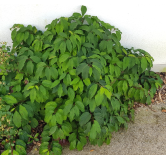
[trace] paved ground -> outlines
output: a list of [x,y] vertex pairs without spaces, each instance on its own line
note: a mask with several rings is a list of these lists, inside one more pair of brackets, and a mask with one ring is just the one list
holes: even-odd
[[[128,126],[128,130],[122,130],[118,132],[113,134],[112,137],[110,145],[108,145],[104,144],[104,145],[100,147],[87,144],[82,151],[73,150],[71,151],[68,146],[64,147],[63,151],[63,155],[165,155],[166,153],[166,113],[160,111],[164,108],[166,109],[166,105],[165,103],[161,103],[156,105],[151,105],[152,109],[151,109],[147,107],[143,107],[137,108],[134,123],[130,122]],[[34,149],[28,154],[38,154],[38,147],[34,147]]]

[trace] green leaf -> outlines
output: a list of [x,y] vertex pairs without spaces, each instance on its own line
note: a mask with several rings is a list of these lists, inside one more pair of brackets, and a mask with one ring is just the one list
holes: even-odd
[[124,70],[128,67],[129,63],[129,58],[128,57],[124,57],[123,62],[123,70]]
[[111,96],[112,94],[109,90],[105,89],[104,92],[108,99],[111,99]]
[[70,142],[70,146],[69,149],[72,150],[76,148],[76,140],[72,140],[74,141]]
[[56,120],[58,124],[62,124],[63,120],[62,114],[58,112],[56,114]]
[[21,105],[19,107],[19,112],[23,119],[29,120],[28,119],[28,113],[25,107]]
[[26,68],[27,66],[27,74],[28,72],[31,76],[33,74],[34,64],[33,65],[32,61],[28,61],[27,64]]
[[47,50],[43,53],[45,54],[42,54],[42,60],[45,62],[47,59],[50,53],[49,50]]
[[140,98],[140,90],[138,88],[135,92],[134,97],[137,102]]
[[91,99],[89,103],[90,111],[93,112],[94,112],[94,111],[96,107],[96,103],[94,99]]
[[9,151],[11,150],[6,150],[2,152],[1,155],[9,155]]
[[89,138],[93,140],[94,139],[96,138],[98,132],[99,134],[101,131],[101,129],[99,123],[95,120],[94,119],[94,124],[93,124],[91,129],[90,132]]
[[104,95],[99,92],[101,91],[98,91],[97,95],[95,97],[95,101],[97,106],[101,105],[104,98]]
[[75,140],[76,140],[76,133],[71,133],[69,136],[68,140],[70,141],[68,142],[71,142]]
[[51,129],[49,131],[49,135],[51,135],[59,128],[56,126],[55,126],[51,127]]
[[51,47],[50,44],[44,44],[43,46],[43,50],[49,47]]
[[44,155],[45,155],[48,150],[48,148],[49,142],[42,142],[39,150],[39,154]]
[[70,121],[71,122],[72,122],[76,114],[77,118],[78,117],[80,112],[79,111],[78,107],[76,106],[74,106],[71,110],[69,115]]
[[60,83],[58,90],[58,96],[61,97],[63,93],[63,89],[61,84]]
[[72,14],[74,15],[73,16],[76,18],[82,17],[81,16],[81,14],[76,12]]
[[64,133],[64,135],[69,136],[69,134],[72,130],[72,125],[68,122],[64,122],[62,125],[62,129]]
[[70,74],[67,74],[66,78],[67,84],[65,85],[69,85],[71,82],[71,78]]
[[142,57],[141,60],[141,67],[143,71],[146,70],[147,66],[147,61],[145,57]]
[[111,100],[111,104],[113,108],[113,110],[118,111],[120,110],[120,103],[117,99],[113,98]]
[[121,35],[120,31],[116,31],[116,35],[118,39],[119,42],[121,39]]
[[87,78],[82,81],[84,82],[86,86],[89,86],[91,83],[89,78]]
[[46,92],[47,94],[45,87],[42,85],[40,85],[39,88],[40,92],[45,96],[46,96]]
[[20,57],[18,67],[19,71],[20,69],[21,71],[24,66],[25,62],[26,61],[28,57],[23,55],[23,56]]
[[75,96],[75,93],[73,89],[69,87],[68,90],[68,95],[71,100],[74,100]]
[[70,56],[67,54],[61,54],[60,59],[59,57],[59,61],[60,63],[66,61]]
[[77,143],[77,150],[80,151],[83,149],[84,144],[79,141]]
[[23,146],[17,145],[16,146],[16,150],[19,154],[20,155],[26,155],[27,154],[25,148]]
[[112,52],[113,44],[112,40],[108,40],[110,41],[107,41],[107,49],[108,53],[111,53]]
[[26,131],[22,131],[22,134],[19,135],[19,139],[23,140],[25,143],[28,143],[28,138],[29,140],[28,133]]
[[97,90],[98,85],[97,84],[93,84],[90,88],[88,94],[90,99],[94,96]]
[[89,121],[91,118],[91,114],[89,112],[85,112],[80,116],[79,121],[80,126],[82,126],[86,124],[88,121],[89,123]]
[[70,103],[65,105],[64,112],[65,115],[67,115],[70,111],[73,105],[72,102]]
[[121,71],[119,67],[117,66],[115,66],[115,73],[117,77],[119,77],[121,73]]
[[41,51],[42,50],[42,46],[43,42],[37,39],[33,42],[32,46],[34,47],[34,51],[37,52]]
[[20,81],[22,80],[24,75],[21,73],[17,73],[16,77],[14,78],[17,79]]
[[89,67],[90,68],[87,64],[84,69],[83,67],[82,74],[82,78],[84,79],[88,78],[89,71]]
[[[23,127],[23,130],[27,132],[29,134],[31,134],[31,126],[29,125],[27,125]],[[26,145],[25,144],[25,146],[26,146]]]
[[30,95],[30,99],[32,103],[35,101],[36,97],[36,89],[34,87],[32,90],[31,88]]
[[82,81],[80,80],[78,84],[80,89],[81,94],[82,93],[84,88],[84,85]]
[[41,78],[42,74],[44,67],[41,67],[37,68],[35,75],[38,79],[40,76]]
[[62,146],[57,142],[53,142],[52,148],[52,152],[50,152],[50,155],[53,155],[51,154],[56,155],[61,155],[62,153]]
[[151,98],[148,94],[146,102],[149,106],[151,103]]
[[115,70],[115,66],[112,64],[109,65],[110,73],[112,75],[113,75]]
[[76,75],[76,69],[72,69],[70,70],[69,71],[70,75]]
[[61,54],[65,53],[66,49],[66,43],[64,41],[60,44],[59,48],[61,52]]
[[82,30],[77,30],[73,33],[78,34],[84,35],[84,34]]
[[3,98],[3,99],[7,104],[12,105],[17,103],[16,97],[15,99],[13,96],[9,95],[5,95]]
[[76,69],[76,74],[79,75],[84,69],[85,68],[89,65],[86,63],[81,63]]
[[53,115],[51,119],[51,126],[55,126],[57,121],[56,119],[56,115]]
[[94,46],[90,43],[84,43],[83,46],[89,48],[94,48]]
[[72,49],[72,45],[70,40],[68,38],[66,41],[67,48],[71,54]]
[[50,67],[50,72],[53,79],[56,80],[58,77],[58,72],[56,68],[52,67]]
[[95,68],[93,66],[93,75],[96,82],[97,80],[97,83],[100,79],[100,75],[99,71]]
[[17,29],[14,29],[11,34],[11,37],[14,42],[14,38],[15,38],[17,33]]
[[[29,36],[29,32],[27,31],[26,30],[24,37],[24,41],[26,41],[27,40]],[[25,31],[25,30],[24,29],[24,31]]]
[[103,51],[106,49],[107,45],[107,41],[103,40],[102,40],[99,45],[100,50]]
[[[70,36],[70,41],[72,42],[73,48],[74,49],[76,47],[77,41],[75,36],[73,35]],[[71,22],[71,24],[72,24],[72,23]]]
[[42,83],[43,86],[50,88],[52,87],[52,82],[48,80],[43,80]]
[[80,101],[76,101],[75,105],[83,112],[85,111],[84,106],[84,104]]
[[33,33],[32,35],[31,33],[26,41],[29,46],[30,46],[32,42],[34,39]]
[[20,115],[16,110],[13,116],[13,121],[16,127],[19,128],[21,127],[21,116]]
[[61,76],[59,78],[59,80],[62,80],[66,75],[66,73],[65,73],[61,74]]
[[52,107],[54,107],[54,110],[57,106],[56,102],[52,101],[51,101],[46,103],[45,108]]
[[76,22],[72,22],[70,25],[70,30],[73,30],[77,27],[78,23]]
[[51,75],[52,77],[50,69],[48,68],[50,67],[46,67],[45,70],[45,75],[47,78],[47,80],[51,80]]
[[41,59],[37,56],[31,56],[30,58],[36,63],[42,62],[41,61]]
[[134,95],[135,93],[135,88],[130,88],[130,90],[128,91],[128,95],[131,99]]
[[118,121],[122,124],[126,123],[126,122],[122,117],[118,116],[117,117]]
[[65,32],[66,31],[68,30],[68,23],[66,18],[61,18],[61,23]]
[[84,16],[87,10],[86,6],[83,6],[82,4],[81,9],[82,16]]
[[54,112],[54,107],[49,107],[49,109],[48,107],[46,111],[45,109],[45,114],[44,121],[48,123],[49,123],[50,119],[51,121],[52,115]]
[[57,86],[60,82],[60,80],[57,80],[53,82],[51,88],[53,88]]
[[76,84],[81,80],[79,79],[81,78],[77,77],[72,80],[74,81],[71,81],[70,85]]
[[13,155],[19,155],[19,153],[15,150],[13,150]]
[[20,139],[16,139],[16,145],[19,145],[25,148],[26,148],[26,143],[22,140]]
[[140,90],[140,99],[144,99],[142,98],[146,95],[144,95],[144,91],[142,90]]
[[16,36],[16,40],[19,44],[22,40],[23,42],[24,37],[24,33],[21,33],[21,32],[17,34]]
[[30,125],[31,125],[32,128],[36,128],[38,125],[38,120],[37,122],[36,118],[32,118],[31,121]]
[[64,38],[67,38],[67,34],[63,32],[61,32],[57,34]]
[[128,89],[128,86],[127,81],[124,80],[123,83],[123,89],[124,93],[126,93]]

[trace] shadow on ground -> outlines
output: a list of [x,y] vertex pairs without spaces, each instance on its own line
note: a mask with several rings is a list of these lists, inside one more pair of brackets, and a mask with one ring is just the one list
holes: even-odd
[[[135,114],[135,119],[134,123],[130,122],[128,126],[128,130],[122,130],[116,133],[113,133],[110,145],[103,144],[101,147],[90,145],[89,143],[84,147],[82,151],[72,150],[69,149],[69,146],[64,147],[62,155],[165,155],[166,153],[166,113],[162,112],[162,108],[166,109],[166,104],[164,103],[159,103],[161,104],[152,105],[151,108],[145,107],[141,107],[136,109]],[[38,154],[38,146],[34,146],[34,147],[29,154],[30,155],[34,154]]]

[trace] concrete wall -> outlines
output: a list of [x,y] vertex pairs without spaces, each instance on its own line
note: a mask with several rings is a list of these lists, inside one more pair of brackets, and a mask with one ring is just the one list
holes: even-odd
[[58,18],[62,16],[66,17],[71,16],[73,12],[80,12],[81,5],[85,5],[88,9],[87,14],[97,16],[102,20],[113,25],[118,28],[122,31],[122,35],[121,44],[126,47],[130,48],[131,47],[144,49],[148,52],[155,58],[154,65],[158,64],[166,67],[166,30],[165,16],[166,14],[165,4],[166,0],[99,0],[101,1],[93,0],[56,0],[52,1],[48,0],[43,1],[35,0],[31,0],[23,1],[15,0],[11,1],[7,0],[5,2],[1,1],[0,10],[0,41],[7,41],[9,45],[12,45],[11,34],[10,28],[11,28],[13,24],[18,23],[26,25],[30,24],[35,26],[39,29],[45,31],[45,25],[49,24],[53,19]]

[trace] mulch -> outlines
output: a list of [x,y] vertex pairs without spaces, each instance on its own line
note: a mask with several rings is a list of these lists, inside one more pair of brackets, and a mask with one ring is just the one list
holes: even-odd
[[[153,104],[166,103],[166,73],[164,72],[157,72],[157,74],[159,74],[164,83],[163,82],[162,88],[159,88],[156,92],[154,98],[152,100],[152,106]],[[26,150],[28,154],[32,149],[34,145],[36,145],[40,146],[41,144],[41,134],[46,123],[42,121],[39,121],[39,124],[37,128],[33,129],[32,130],[32,136],[33,136],[37,133],[39,133],[38,139],[40,140],[37,142],[33,141],[32,143],[27,145],[27,149]],[[143,106],[144,107],[149,107],[149,105],[139,103],[135,102],[134,105],[134,109],[136,109]],[[59,140],[59,142],[62,146],[67,145],[70,143],[66,140]],[[0,154],[4,151],[4,147],[1,143],[3,140],[4,139],[0,139]]]
[[[157,90],[155,94],[153,99],[150,101],[152,101],[151,105],[162,103],[166,103],[166,72],[156,72],[159,76],[160,74],[161,79],[163,80],[163,84],[162,87]],[[149,107],[149,105],[145,104],[143,104],[135,102],[134,105],[134,109],[136,109],[142,106],[145,107]]]

